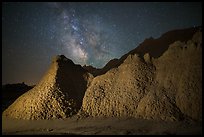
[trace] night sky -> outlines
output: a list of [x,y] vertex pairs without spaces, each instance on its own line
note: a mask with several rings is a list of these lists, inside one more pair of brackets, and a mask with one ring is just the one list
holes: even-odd
[[91,65],[98,68],[102,67],[111,59],[116,58],[120,58],[122,55],[135,48],[147,38],[151,37],[156,38],[160,37],[162,34],[170,30],[198,26],[202,25],[202,3],[166,3],[147,2],[121,3],[90,3],[86,2],[82,3],[55,3],[49,2],[29,3],[18,3],[2,3],[2,84],[9,83],[18,83],[24,82],[29,85],[36,84],[42,77],[50,65],[52,57],[56,55],[63,54],[74,61],[74,63],[84,65]]

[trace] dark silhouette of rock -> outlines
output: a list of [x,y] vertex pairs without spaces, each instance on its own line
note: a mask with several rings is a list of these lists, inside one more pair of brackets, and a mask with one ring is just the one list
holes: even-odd
[[201,28],[199,27],[193,27],[195,28],[181,29],[175,30],[164,33],[161,37],[157,39],[152,39],[154,38],[147,39],[142,43],[135,49],[128,53],[137,53],[143,55],[146,53],[149,53],[151,57],[157,58],[161,56],[168,48],[170,44],[176,41],[180,41],[183,42],[187,41],[192,38],[195,33]]
[[89,66],[84,65],[83,68],[93,75],[94,76],[100,75],[99,74],[99,73],[101,69],[94,68],[94,67],[89,65]]
[[35,86],[30,86],[26,85],[23,81],[22,83],[10,84],[8,84],[2,85],[2,112],[10,105],[20,96],[24,93],[33,88]]
[[168,48],[170,44],[176,41],[182,41],[180,42],[186,41],[192,38],[195,32],[202,28],[200,27],[195,27],[191,28],[174,30],[164,33],[162,36],[157,39],[155,39],[151,37],[147,39],[134,49],[129,52],[121,57],[120,59],[115,59],[111,60],[101,69],[95,69],[94,72],[92,71],[90,69],[90,73],[92,73],[93,72],[93,75],[96,76],[104,74],[111,69],[118,66],[123,63],[124,60],[131,54],[138,54],[142,57],[144,54],[148,53],[151,57],[156,58],[160,57]]
[[93,76],[90,74],[79,65],[75,65],[72,61],[66,58],[66,57],[62,55],[54,58],[50,67],[47,73],[37,85],[31,90],[25,93],[21,96],[11,105],[3,112],[3,115],[8,117],[22,119],[44,119],[65,118],[74,115],[80,109],[85,91],[90,82]]
[[94,68],[93,66],[83,66],[83,68],[87,70],[89,72],[94,76],[96,76],[104,74],[109,70],[112,68],[114,67],[112,66],[117,66],[119,62],[119,60],[117,59],[113,59],[109,61],[102,69],[98,68]]

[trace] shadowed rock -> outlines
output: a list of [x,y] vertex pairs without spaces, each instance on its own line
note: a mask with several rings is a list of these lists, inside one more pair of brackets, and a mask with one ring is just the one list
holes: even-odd
[[54,58],[50,67],[46,75],[42,79],[39,84],[38,84],[31,90],[27,92],[21,96],[10,106],[3,113],[4,116],[21,119],[44,119],[61,118],[65,118],[71,116],[76,113],[80,109],[85,91],[90,82],[93,76],[90,74],[79,65],[75,65],[72,61],[66,58],[66,57],[62,55]]

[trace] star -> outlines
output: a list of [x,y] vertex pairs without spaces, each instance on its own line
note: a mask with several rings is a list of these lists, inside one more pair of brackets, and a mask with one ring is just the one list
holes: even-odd
[[78,30],[77,26],[72,25],[72,27],[75,31],[79,31]]

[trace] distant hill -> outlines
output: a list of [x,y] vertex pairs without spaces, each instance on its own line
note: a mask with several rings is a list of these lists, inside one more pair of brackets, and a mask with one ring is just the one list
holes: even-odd
[[116,67],[123,63],[123,62],[127,57],[128,55],[133,54],[137,54],[141,56],[142,57],[145,53],[149,53],[150,56],[154,58],[157,58],[161,56],[168,48],[170,44],[176,41],[182,41],[180,42],[186,41],[192,38],[195,32],[196,32],[203,27],[196,27],[184,29],[173,30],[165,33],[160,37],[158,39],[148,38],[146,39],[134,49],[129,52],[121,57],[120,59],[113,59],[108,62],[102,69],[97,69],[91,66],[92,67],[91,69],[84,67],[86,69],[95,76],[102,75],[100,74],[104,74],[112,68]]
[[8,84],[2,85],[2,111],[3,111],[10,105],[20,96],[24,93],[33,88],[35,86],[30,86],[26,85],[23,81],[22,83]]

